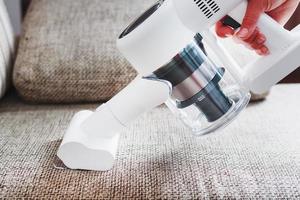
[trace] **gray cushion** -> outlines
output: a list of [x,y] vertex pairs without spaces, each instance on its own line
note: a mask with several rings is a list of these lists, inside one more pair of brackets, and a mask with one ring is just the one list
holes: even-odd
[[30,7],[25,20],[17,58],[14,71],[14,84],[19,94],[26,100],[36,102],[73,102],[106,100],[115,94],[135,77],[136,73],[117,51],[115,42],[122,30],[136,17],[154,1],[141,0],[52,0],[33,0]]
[[124,198],[153,199],[157,198],[170,199],[222,198],[241,199],[279,199],[283,198],[292,199],[300,198],[300,111],[299,107],[300,97],[300,85],[281,85],[274,88],[267,101],[250,105],[232,124],[225,129],[202,137],[193,137],[189,130],[164,107],[157,108],[141,117],[122,132],[115,166],[111,171],[105,172],[74,171],[57,169],[52,166],[57,162],[55,156],[62,137],[66,130],[73,114],[81,109],[94,109],[97,105],[56,106],[50,105],[38,106],[25,104],[13,99],[7,99],[0,103],[0,198],[20,198],[25,197],[29,198],[80,199],[117,199]]

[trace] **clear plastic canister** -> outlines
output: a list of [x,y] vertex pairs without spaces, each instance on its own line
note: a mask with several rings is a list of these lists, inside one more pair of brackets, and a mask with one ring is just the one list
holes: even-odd
[[166,103],[173,113],[180,117],[184,123],[186,125],[191,128],[194,134],[201,135],[212,132],[217,129],[225,126],[237,116],[242,109],[248,104],[250,97],[249,91],[242,87],[236,79],[226,70],[226,66],[219,66],[213,62],[203,44],[201,35],[197,34],[192,42],[189,44],[168,63],[154,72],[154,76],[159,79],[165,80],[171,83],[172,87],[172,94],[170,98]]

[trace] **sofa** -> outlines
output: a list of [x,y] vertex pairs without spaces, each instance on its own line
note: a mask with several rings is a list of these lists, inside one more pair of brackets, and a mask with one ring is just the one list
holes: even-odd
[[164,106],[160,106],[143,115],[122,131],[115,163],[113,169],[105,172],[74,170],[67,169],[56,156],[59,145],[73,115],[80,110],[87,109],[93,110],[123,88],[135,77],[136,73],[125,59],[116,51],[115,39],[128,22],[152,3],[145,0],[85,0],[33,0],[24,20],[22,33],[11,70],[7,70],[7,75],[4,81],[9,88],[0,102],[0,198],[7,199],[13,198],[46,199],[300,199],[300,111],[299,107],[300,97],[300,84],[282,84],[275,86],[265,100],[251,103],[232,124],[223,129],[205,136],[196,137]]

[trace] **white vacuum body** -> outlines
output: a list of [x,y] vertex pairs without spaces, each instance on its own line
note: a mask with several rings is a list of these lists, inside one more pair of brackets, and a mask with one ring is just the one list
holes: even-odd
[[[258,26],[268,39],[267,44],[271,52],[270,56],[260,57],[252,62],[242,69],[217,41],[216,37],[209,29],[219,20],[226,16],[233,28],[238,28],[243,18],[247,4],[247,0],[161,0],[145,12],[124,30],[116,42],[120,51],[124,56],[139,73],[136,79],[108,102],[102,105],[94,112],[82,112],[75,116],[58,151],[58,156],[68,168],[75,169],[107,170],[113,167],[120,131],[127,126],[140,115],[163,103],[165,103],[176,116],[182,119],[183,123],[190,128],[195,135],[202,135],[212,132],[228,125],[248,104],[250,97],[249,91],[263,93],[299,66],[300,42],[299,27],[290,32],[286,30],[265,14],[261,16]],[[75,151],[79,156],[73,155]]]

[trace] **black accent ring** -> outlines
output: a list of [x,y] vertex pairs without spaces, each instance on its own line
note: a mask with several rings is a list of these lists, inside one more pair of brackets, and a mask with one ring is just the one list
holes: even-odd
[[203,64],[204,60],[203,56],[201,56],[200,52],[196,51],[197,48],[200,48],[204,54],[206,54],[202,41],[202,37],[200,34],[196,34],[194,38],[196,42],[197,43],[194,43],[190,44],[186,47],[172,59],[173,60],[164,66],[158,69],[154,72],[157,78],[166,80],[170,81],[173,86],[174,87],[179,84],[193,74]]

